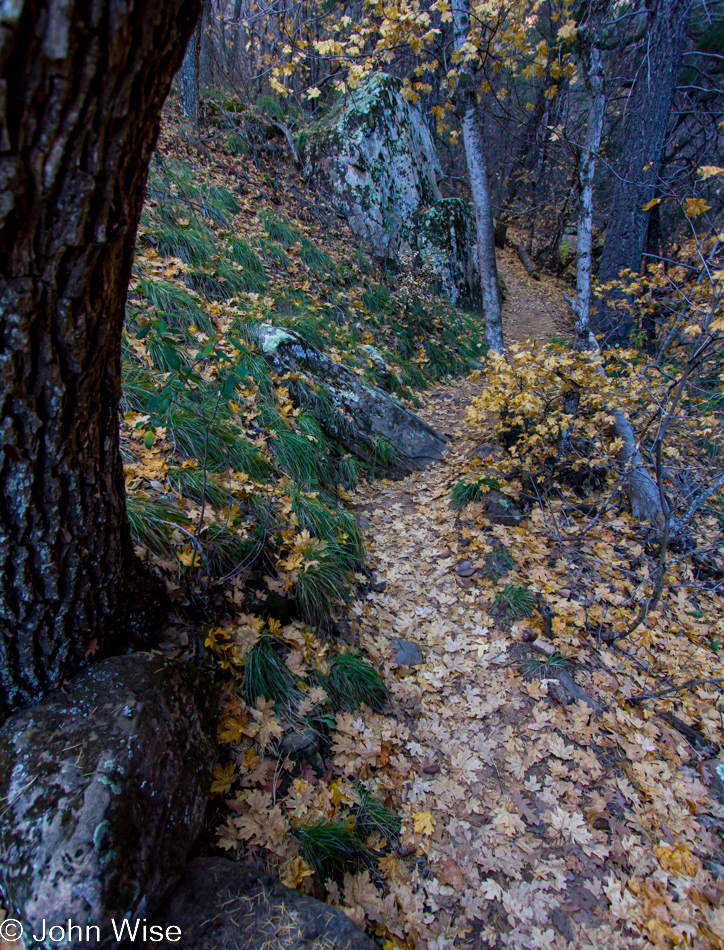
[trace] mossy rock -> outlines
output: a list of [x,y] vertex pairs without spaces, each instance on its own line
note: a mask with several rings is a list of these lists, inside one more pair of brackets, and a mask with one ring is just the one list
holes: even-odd
[[[152,911],[179,877],[189,851],[202,827],[216,755],[213,691],[202,682],[192,664],[174,662],[150,654],[140,653],[104,660],[79,673],[64,689],[50,693],[39,703],[13,714],[0,729],[0,800],[6,803],[0,835],[0,882],[12,915],[41,935],[42,920],[60,923],[71,917],[74,925],[100,927],[101,941],[112,936],[112,920],[144,918]],[[68,943],[67,947],[88,946],[85,941]]]

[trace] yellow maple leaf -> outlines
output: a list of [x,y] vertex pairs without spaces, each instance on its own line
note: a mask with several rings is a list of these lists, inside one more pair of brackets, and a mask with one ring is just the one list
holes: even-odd
[[414,825],[414,832],[423,834],[428,836],[433,834],[435,824],[435,820],[432,814],[428,809],[424,811],[417,812],[413,815]]
[[201,556],[198,550],[193,546],[187,543],[177,555],[182,565],[186,567],[199,567],[202,562]]
[[706,166],[702,166],[697,169],[697,173],[703,180],[718,175],[724,176],[724,168],[717,166],[708,165]]
[[567,21],[558,31],[558,40],[563,41],[573,40],[577,35],[577,28],[574,21]]
[[711,206],[707,204],[705,200],[700,198],[687,198],[684,203],[684,210],[687,217],[694,217],[699,215],[710,209]]
[[311,871],[302,857],[296,855],[282,871],[280,876],[283,883],[288,887],[295,889],[301,885],[304,879],[313,876],[313,871]]
[[235,776],[235,766],[233,762],[223,766],[217,763],[210,791],[212,796],[226,794],[229,792]]

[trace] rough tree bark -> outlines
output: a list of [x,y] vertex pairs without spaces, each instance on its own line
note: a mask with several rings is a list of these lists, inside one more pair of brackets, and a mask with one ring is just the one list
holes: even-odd
[[[648,212],[642,209],[653,197],[686,37],[691,0],[645,0],[648,18],[644,51],[627,104],[621,132],[622,159],[619,165],[599,272],[599,283],[615,281],[623,269],[640,272],[648,223]],[[622,295],[613,291],[607,300],[597,304],[596,332],[605,336],[606,343],[628,344],[632,318],[625,311],[619,312],[614,305]]]
[[126,295],[149,161],[156,141],[160,110],[198,13],[199,0],[18,0],[0,5],[0,515],[0,721],[7,711],[32,701],[81,665],[88,649],[108,641],[122,617],[132,548],[126,519],[123,472],[119,448],[120,347]]
[[[501,308],[494,235],[494,218],[485,155],[482,130],[477,105],[477,95],[473,78],[463,60],[461,64],[458,91],[458,108],[460,112],[465,152],[476,219],[478,256],[481,278],[483,305],[486,323],[486,340],[490,350],[502,351],[504,347]],[[469,0],[453,0],[452,6],[455,48],[460,50],[467,41],[470,24],[470,13]]]
[[201,39],[201,22],[199,21],[195,27],[187,46],[181,69],[182,105],[183,114],[189,119],[194,129],[198,129],[200,118],[200,61]]

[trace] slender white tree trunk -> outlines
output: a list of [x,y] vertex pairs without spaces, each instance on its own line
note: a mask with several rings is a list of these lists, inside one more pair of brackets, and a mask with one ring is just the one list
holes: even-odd
[[580,159],[579,181],[580,193],[577,233],[577,265],[576,298],[573,306],[575,325],[575,349],[596,349],[597,344],[590,327],[592,264],[593,204],[593,189],[597,155],[602,133],[605,111],[604,76],[597,36],[591,38],[589,60],[586,70],[586,78],[590,99],[586,136]]
[[[490,350],[500,351],[504,350],[501,307],[494,237],[494,219],[483,142],[483,137],[477,106],[477,95],[469,68],[463,59],[460,66],[458,99],[460,107],[464,146],[476,219],[478,257],[480,270],[483,304],[486,323],[486,340]],[[455,49],[461,50],[467,41],[470,22],[469,0],[453,0],[452,7],[454,26]]]

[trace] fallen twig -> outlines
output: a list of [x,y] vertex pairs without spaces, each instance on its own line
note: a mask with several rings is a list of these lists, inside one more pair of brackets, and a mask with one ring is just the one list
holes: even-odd
[[676,686],[653,692],[641,694],[637,696],[626,698],[626,702],[631,704],[658,697],[694,687],[700,685],[710,683],[714,684],[719,683],[724,683],[724,677],[707,678],[688,681],[680,686]]

